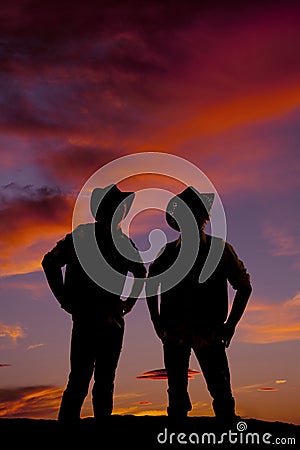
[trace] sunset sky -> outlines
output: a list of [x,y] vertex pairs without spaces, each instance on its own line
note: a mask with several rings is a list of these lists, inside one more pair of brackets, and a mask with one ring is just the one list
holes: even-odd
[[[239,1],[121,1],[12,0],[0,9],[0,282],[0,417],[56,418],[69,370],[70,316],[59,307],[48,286],[41,268],[42,257],[71,229],[75,201],[84,184],[100,168],[126,155],[151,152],[168,154],[182,158],[200,169],[209,179],[220,196],[226,215],[227,239],[234,247],[250,273],[253,293],[228,352],[238,413],[243,417],[300,424],[300,376],[299,350],[300,328],[300,208],[300,32],[300,3],[289,0]],[[166,414],[167,397],[161,343],[154,333],[143,296],[126,319],[125,339],[116,378],[114,414],[153,415]],[[162,227],[169,240],[174,236],[164,223],[161,211],[146,211],[136,216],[129,228],[130,235],[142,251],[147,250],[149,231]],[[211,401],[197,362],[192,355],[189,387],[193,408],[191,415],[213,416]],[[122,180],[120,189],[137,190],[154,187],[177,193],[184,185],[164,175],[144,174]],[[93,415],[89,395],[82,411],[82,417]],[[158,174],[167,169],[158,165]],[[141,168],[137,164],[134,170],[137,175]],[[111,176],[120,177],[116,170]]]

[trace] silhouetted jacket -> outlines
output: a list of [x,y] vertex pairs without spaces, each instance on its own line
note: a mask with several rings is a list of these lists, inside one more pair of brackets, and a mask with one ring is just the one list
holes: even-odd
[[[111,235],[99,222],[80,225],[73,232],[66,235],[64,239],[60,240],[53,249],[44,256],[42,265],[50,287],[55,296],[63,308],[72,313],[73,317],[82,317],[94,314],[105,316],[122,315],[120,297],[124,287],[124,278],[130,272],[135,277],[144,278],[147,273],[139,254],[132,240],[119,229],[115,234],[114,238],[121,248],[125,248],[127,257],[119,253],[114,243]],[[113,279],[114,293],[99,285],[87,274],[78,258],[73,238],[74,236],[88,258],[93,247],[93,236],[96,236],[96,242],[109,266],[124,277]],[[95,265],[92,269],[97,276],[97,280],[106,276],[105,267],[95,259]],[[62,269],[66,265],[64,280],[62,274]]]
[[[243,263],[238,257],[232,246],[228,242],[223,242],[224,248],[221,258],[215,270],[205,282],[201,283],[198,282],[200,273],[207,258],[212,238],[210,235],[203,233],[201,237],[200,245],[197,257],[193,266],[185,277],[181,281],[168,291],[164,292],[162,288],[160,307],[160,318],[163,328],[168,331],[175,332],[184,328],[192,332],[205,329],[216,329],[225,322],[228,314],[228,282],[236,290],[250,284],[250,277]],[[179,254],[181,243],[180,237],[178,240],[167,243],[165,247],[158,256],[152,263],[149,268],[148,278],[152,276],[158,275],[171,267]],[[221,242],[220,238],[213,238]]]

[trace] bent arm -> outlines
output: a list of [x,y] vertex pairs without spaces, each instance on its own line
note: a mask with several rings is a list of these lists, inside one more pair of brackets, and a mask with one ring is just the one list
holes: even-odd
[[149,278],[146,283],[146,300],[148,309],[150,316],[152,322],[157,335],[161,339],[163,335],[163,330],[161,324],[160,316],[159,301],[159,297],[158,292],[159,284],[157,281],[153,281],[153,279]]
[[61,299],[63,294],[63,286],[64,288],[63,276],[61,267],[58,263],[57,260],[53,254],[53,251],[49,251],[44,257],[41,264],[43,268],[47,281],[52,292],[58,301],[61,303]]
[[223,340],[226,347],[228,347],[235,332],[235,329],[242,317],[246,308],[248,301],[252,292],[252,287],[250,281],[250,277],[244,264],[238,257],[235,251],[231,245],[226,244],[225,251],[225,257],[228,281],[236,291],[233,302],[232,307],[226,322],[224,325],[223,334]]
[[252,287],[249,283],[248,285],[243,286],[238,289],[237,290],[235,295],[230,313],[226,322],[230,326],[235,328],[240,320],[245,310],[252,291]]
[[229,315],[223,327],[222,339],[226,347],[228,348],[231,342],[233,336],[235,332],[236,327],[242,316],[245,310],[250,296],[252,291],[251,285],[250,284],[240,288],[237,290],[234,298],[232,307]]
[[130,312],[134,306],[136,304],[137,300],[142,292],[145,282],[146,274],[146,269],[145,267],[142,263],[138,263],[132,268],[131,269],[134,279],[131,290],[127,298],[123,303],[123,310],[124,314],[126,314]]
[[60,304],[62,305],[64,298],[64,282],[62,270],[62,267],[66,265],[69,245],[70,246],[71,239],[72,239],[70,235],[66,235],[66,237],[57,243],[55,247],[50,251],[46,253],[41,263],[43,269],[48,283],[51,290],[54,295]]
[[147,305],[150,315],[152,322],[159,319],[159,308],[158,283],[153,281],[153,279],[149,278],[148,278],[146,282],[146,299]]

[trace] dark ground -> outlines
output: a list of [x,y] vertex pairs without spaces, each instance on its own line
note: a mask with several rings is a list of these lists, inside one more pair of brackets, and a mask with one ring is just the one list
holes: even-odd
[[300,441],[300,425],[278,422],[269,422],[252,419],[241,419],[240,430],[236,429],[238,425],[219,427],[213,417],[188,417],[185,423],[172,423],[167,416],[148,416],[114,415],[106,422],[96,423],[93,418],[82,419],[78,425],[69,429],[60,429],[56,420],[50,420],[23,418],[17,419],[0,419],[0,440],[2,448],[17,449],[65,449],[76,448],[86,450],[90,448],[102,450],[123,448],[130,449],[176,449],[180,448],[189,449],[229,448],[234,449],[241,448],[246,449],[263,448],[276,449],[298,449]]

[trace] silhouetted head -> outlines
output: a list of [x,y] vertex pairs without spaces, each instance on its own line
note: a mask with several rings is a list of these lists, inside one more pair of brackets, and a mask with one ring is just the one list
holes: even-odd
[[196,190],[193,186],[189,186],[180,193],[173,197],[169,202],[166,209],[166,220],[170,227],[171,227],[177,231],[181,231],[178,225],[180,222],[179,218],[184,214],[184,207],[181,202],[184,202],[186,206],[190,209],[196,221],[199,228],[202,229],[210,217],[210,212],[214,199],[214,193],[201,193]]
[[104,224],[110,226],[114,216],[114,225],[118,226],[124,219],[130,210],[135,194],[134,192],[122,192],[114,183],[104,188],[95,188],[92,193],[90,203],[91,212],[96,221]]

